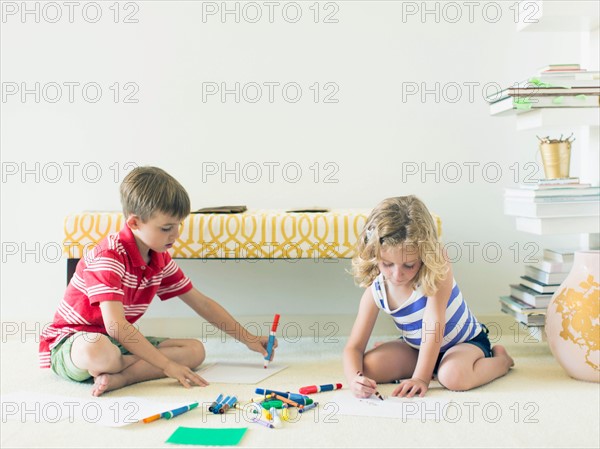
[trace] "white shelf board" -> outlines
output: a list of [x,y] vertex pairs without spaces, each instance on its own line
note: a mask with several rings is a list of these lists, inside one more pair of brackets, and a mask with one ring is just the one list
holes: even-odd
[[584,217],[562,217],[540,218],[516,217],[515,221],[517,230],[539,235],[580,234],[592,234],[600,232],[600,216],[586,216]]
[[529,111],[520,113],[516,115],[517,119],[516,124],[517,130],[528,130],[540,128],[573,127],[571,126],[600,126],[600,108],[562,108],[555,107],[551,108],[545,108],[533,109]]
[[519,11],[517,19],[517,31],[548,32],[580,32],[597,30],[600,25],[600,2],[593,0],[520,0],[518,7]]

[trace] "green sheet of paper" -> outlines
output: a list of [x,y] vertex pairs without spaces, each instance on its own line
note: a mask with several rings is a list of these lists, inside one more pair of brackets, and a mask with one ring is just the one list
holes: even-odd
[[166,442],[176,444],[206,445],[207,446],[230,446],[238,444],[247,430],[247,428],[202,428],[178,427]]

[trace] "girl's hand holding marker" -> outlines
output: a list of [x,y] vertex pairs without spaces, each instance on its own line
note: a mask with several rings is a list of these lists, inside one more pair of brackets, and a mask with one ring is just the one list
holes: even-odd
[[376,390],[377,385],[375,381],[363,376],[362,372],[358,370],[357,376],[354,380],[351,387],[354,391],[357,396],[367,398],[373,395],[377,396],[380,400],[384,400],[383,396]]

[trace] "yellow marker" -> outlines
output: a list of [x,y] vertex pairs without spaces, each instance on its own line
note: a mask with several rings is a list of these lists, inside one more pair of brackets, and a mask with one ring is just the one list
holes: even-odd
[[289,408],[286,403],[284,405],[281,412],[281,419],[285,421],[289,421]]
[[271,421],[272,419],[271,415],[267,409],[262,408],[262,414],[266,420]]

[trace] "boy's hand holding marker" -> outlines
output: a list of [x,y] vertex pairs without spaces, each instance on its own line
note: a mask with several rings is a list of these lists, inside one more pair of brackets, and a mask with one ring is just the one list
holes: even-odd
[[[268,337],[263,336],[261,337],[252,337],[251,341],[245,343],[248,348],[253,351],[260,353],[263,358],[267,358],[272,361],[274,354],[274,350],[268,358],[268,350],[267,351],[268,343]],[[277,348],[278,343],[276,338],[273,347],[273,349]]]
[[268,338],[267,349],[267,353],[265,357],[264,366],[265,370],[267,368],[269,363],[273,358],[274,352],[273,354],[273,349],[277,347],[277,343],[275,337],[280,317],[280,314],[275,314],[270,333]]
[[258,337],[247,332],[244,335],[243,341],[250,350],[260,353],[264,359],[264,368],[266,369],[269,362],[273,360],[274,354],[274,349],[278,348],[278,343],[275,337],[280,315],[276,314],[274,318],[269,336],[262,336]]

